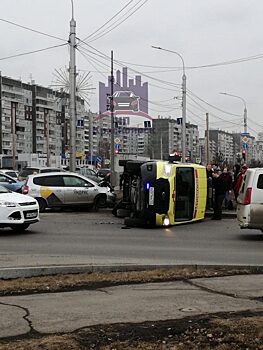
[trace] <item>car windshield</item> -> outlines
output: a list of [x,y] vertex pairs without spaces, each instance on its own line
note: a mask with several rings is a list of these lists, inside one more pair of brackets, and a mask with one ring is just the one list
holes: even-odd
[[29,169],[24,169],[20,172],[19,176],[22,177],[27,177],[29,175],[33,174],[34,172],[38,173],[39,171],[38,169],[34,168],[27,168]]
[[17,177],[17,174],[13,171],[8,171],[7,170],[6,175],[8,175],[15,178]]
[[9,193],[11,193],[11,191],[6,188],[2,186],[0,186],[0,194]]

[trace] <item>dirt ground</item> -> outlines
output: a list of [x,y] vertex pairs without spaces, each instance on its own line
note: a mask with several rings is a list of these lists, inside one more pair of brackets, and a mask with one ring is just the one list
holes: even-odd
[[154,282],[171,281],[205,277],[215,277],[241,274],[258,273],[262,273],[263,268],[258,267],[253,270],[244,268],[243,269],[239,268],[202,267],[197,267],[192,266],[188,267],[177,267],[161,269],[155,269],[147,271],[116,272],[108,273],[90,273],[70,274],[47,276],[27,278],[22,278],[6,280],[0,280],[0,296],[15,295],[22,295],[38,293],[44,293],[70,291],[85,289],[94,289],[116,285],[129,284],[137,284]]
[[221,350],[263,350],[263,314],[255,314],[233,313],[231,314],[220,314],[209,316],[200,316],[181,320],[154,322],[149,322],[138,324],[119,324],[86,328],[73,333],[47,336],[37,336],[30,339],[25,339],[10,341],[0,341],[0,350],[89,350],[93,349],[104,350],[206,350],[210,349]]
[[[44,335],[32,332],[24,336],[0,340],[0,350],[98,350],[206,350],[210,349],[221,350],[263,350],[263,313],[240,312],[242,313],[228,313],[187,317],[183,319],[155,322],[148,322],[137,324],[123,324],[105,325],[83,328],[77,331],[66,334]],[[147,271],[103,273],[88,273],[60,275],[9,280],[0,280],[0,295],[22,295],[38,293],[45,293],[86,289],[93,289],[115,285],[166,281],[185,280],[193,278],[226,276],[231,275],[254,273],[262,273],[262,268],[256,268],[256,270],[235,268],[193,267],[158,269]]]

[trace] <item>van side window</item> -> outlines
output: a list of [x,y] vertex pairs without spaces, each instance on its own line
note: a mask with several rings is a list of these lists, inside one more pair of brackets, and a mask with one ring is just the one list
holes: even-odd
[[263,174],[260,174],[258,178],[257,184],[257,188],[259,189],[263,189]]
[[64,176],[63,179],[64,179],[64,183],[66,187],[93,187],[93,185],[81,178],[74,176]]
[[53,176],[46,176],[33,178],[33,183],[37,185],[43,186],[58,187],[62,187],[64,186],[62,176],[59,176],[55,175]]

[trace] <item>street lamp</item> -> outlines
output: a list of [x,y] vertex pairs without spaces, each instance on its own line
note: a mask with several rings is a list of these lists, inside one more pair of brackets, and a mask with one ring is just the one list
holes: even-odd
[[231,94],[224,92],[220,92],[220,94],[221,94],[232,97],[240,99],[244,104],[244,134],[247,134],[247,110],[246,103],[245,99],[239,96]]
[[182,151],[182,160],[183,164],[185,162],[186,152],[186,84],[185,65],[183,57],[178,53],[178,52],[162,48],[161,47],[151,46],[152,48],[168,52],[175,54],[180,57],[183,67],[182,86],[182,120],[181,129],[182,133],[181,135],[181,139],[182,147],[181,145]]

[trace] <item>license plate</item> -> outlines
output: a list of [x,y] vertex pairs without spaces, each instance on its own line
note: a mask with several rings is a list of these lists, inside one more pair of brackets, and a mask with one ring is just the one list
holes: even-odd
[[37,212],[34,212],[30,213],[26,213],[26,218],[28,219],[37,217]]
[[154,187],[150,187],[149,192],[149,205],[154,205]]

